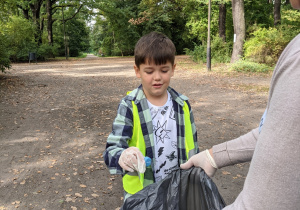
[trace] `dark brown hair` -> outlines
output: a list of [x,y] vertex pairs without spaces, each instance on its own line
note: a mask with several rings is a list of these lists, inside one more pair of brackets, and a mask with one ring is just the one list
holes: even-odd
[[169,61],[173,65],[174,65],[175,55],[176,49],[172,41],[165,35],[161,33],[157,32],[152,32],[140,38],[138,42],[136,43],[135,48],[134,55],[135,53],[135,63],[138,68],[139,68],[141,64],[145,64],[147,61],[150,65],[150,63],[153,62],[157,65],[165,64]]

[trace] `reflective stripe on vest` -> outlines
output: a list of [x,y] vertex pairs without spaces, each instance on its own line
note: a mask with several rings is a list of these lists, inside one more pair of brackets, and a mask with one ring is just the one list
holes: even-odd
[[[139,148],[139,149],[144,156],[146,155],[146,148],[140,122],[139,115],[137,107],[134,103],[134,101],[132,101],[133,111],[133,134],[131,139],[128,144],[129,148],[133,146]],[[144,174],[140,173],[139,173],[135,172],[131,173],[130,172],[124,175],[122,179],[123,183],[123,187],[126,192],[132,194],[134,194],[143,189],[144,181]],[[189,157],[189,151],[190,151],[195,149],[193,137],[192,127],[190,119],[190,114],[188,106],[186,102],[184,102],[183,110],[184,114],[185,132],[185,140],[186,138],[185,144],[186,154],[187,160]]]

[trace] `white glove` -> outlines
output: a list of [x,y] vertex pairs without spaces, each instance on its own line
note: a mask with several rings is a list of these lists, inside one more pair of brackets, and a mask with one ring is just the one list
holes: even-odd
[[209,177],[213,177],[217,169],[216,163],[210,154],[208,150],[205,150],[193,156],[185,163],[180,165],[180,168],[183,169],[188,169],[192,167],[193,166],[197,167],[201,167],[206,173]]
[[140,173],[144,173],[146,169],[146,167],[144,157],[143,155],[138,148],[134,147],[129,147],[122,152],[118,162],[121,167],[125,170],[129,171],[130,172],[138,171]]

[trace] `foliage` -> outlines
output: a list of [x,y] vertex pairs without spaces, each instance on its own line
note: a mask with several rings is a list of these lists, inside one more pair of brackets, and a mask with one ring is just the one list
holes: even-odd
[[[88,50],[89,46],[89,32],[85,24],[82,20],[75,18],[65,23],[66,40],[69,48],[69,56],[73,57],[77,57],[80,53],[80,52]],[[59,47],[58,48],[58,55],[60,56],[64,56],[65,54],[64,34],[63,33],[63,23],[61,22],[57,22],[53,25],[55,25],[54,36],[54,43],[57,43]]]
[[286,25],[290,27],[294,30],[299,33],[300,31],[300,21],[299,23],[300,16],[300,12],[296,10],[291,10],[289,6],[291,5],[283,7],[283,8],[281,12],[281,19],[282,25]]
[[186,54],[190,56],[191,56],[192,60],[199,63],[204,62],[206,62],[206,50],[207,50],[206,46],[202,45],[195,45],[194,49],[192,50],[191,50],[187,48],[185,50]]
[[50,58],[54,57],[58,55],[58,51],[59,45],[57,44],[52,45],[54,46],[47,44],[49,43],[47,43],[40,45],[38,48],[37,53],[37,57],[41,59],[41,60],[45,60],[46,58]]
[[211,46],[212,62],[221,63],[225,63],[230,62],[232,50],[232,43],[230,42],[225,42],[217,35],[212,38]]
[[14,16],[10,16],[10,21],[5,24],[1,25],[0,32],[2,32],[6,39],[8,48],[7,47],[7,52],[9,56],[12,61],[21,61],[28,60],[28,53],[31,52],[35,52],[37,48],[37,45],[34,38],[33,34],[35,33],[35,29],[33,25],[27,20],[21,17]]
[[269,1],[253,0],[249,1],[244,1],[245,13],[245,18],[246,24],[248,27],[248,33],[251,33],[251,26],[253,25],[257,25],[261,27],[269,27],[273,25],[273,4],[269,3]]
[[240,59],[240,60],[232,64],[231,63],[230,69],[238,72],[255,72],[266,73],[273,69],[271,67],[264,64],[261,64],[249,61],[243,60]]
[[[11,61],[28,61],[28,52],[35,52],[39,60],[65,54],[65,47],[62,17],[62,7],[64,12],[66,35],[69,48],[70,56],[77,56],[88,49],[96,54],[113,55],[133,55],[135,44],[140,37],[152,31],[158,31],[164,33],[174,42],[178,54],[188,53],[196,61],[206,62],[206,51],[208,16],[208,0],[86,0],[0,0],[0,33],[2,33],[1,58],[9,56]],[[244,55],[247,60],[273,65],[286,45],[296,34],[300,32],[299,11],[293,10],[289,4],[282,2],[281,9],[281,26],[273,27],[273,5],[272,1],[253,0],[244,2],[245,10],[245,17],[247,29],[244,50]],[[211,29],[212,39],[211,46],[212,62],[228,62],[232,49],[234,32],[233,28],[231,0],[212,0]],[[218,37],[219,9],[220,4],[226,4],[226,43]],[[96,23],[87,28],[87,24],[93,15]],[[50,3],[51,11],[47,10],[46,3]],[[52,27],[53,40],[48,33]]]
[[[217,63],[225,63],[230,61],[230,57],[232,49],[232,47],[231,49],[232,43],[227,43],[222,40],[219,36],[214,36],[216,37],[212,37],[211,46],[211,50],[212,62]],[[194,62],[206,62],[207,52],[207,46],[205,42],[204,44],[195,46],[194,50],[192,50],[186,49],[186,54],[191,56]]]
[[[208,5],[201,2],[196,1],[194,2],[190,2],[190,4],[186,6],[185,10],[187,11],[191,11],[192,10],[194,12],[189,13],[185,27],[188,32],[187,37],[190,39],[194,40],[197,44],[201,44],[205,42],[206,42],[207,38],[208,14]],[[218,15],[219,13],[217,4],[212,4],[211,19],[211,34],[217,34],[218,32]]]
[[7,46],[6,41],[4,35],[0,33],[0,70],[1,72],[5,72],[5,70],[10,68],[10,63],[9,56],[7,52]]
[[245,42],[244,46],[245,54],[245,58],[254,62],[263,63],[270,65],[272,65],[276,63],[281,53],[285,47],[289,42],[298,32],[286,26],[281,26],[278,28],[270,28],[268,29],[264,28],[260,28],[252,33],[252,37]]

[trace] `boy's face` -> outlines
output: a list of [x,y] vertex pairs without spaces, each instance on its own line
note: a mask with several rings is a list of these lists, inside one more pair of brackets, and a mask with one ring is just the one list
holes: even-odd
[[[158,65],[152,62],[149,65],[147,60],[145,64],[141,64],[139,68],[135,65],[134,67],[137,78],[141,78],[141,81],[143,86],[143,90],[148,100],[155,105],[164,105],[167,99],[167,89],[169,85],[171,77],[174,75],[174,72],[176,65],[175,63],[172,67],[171,61],[170,63],[169,60],[166,64]],[[160,102],[161,100],[163,104],[156,104]]]

